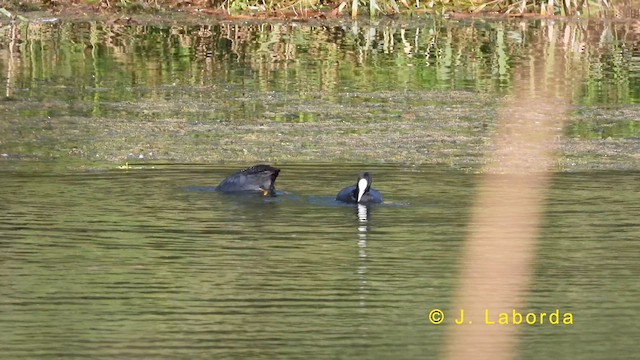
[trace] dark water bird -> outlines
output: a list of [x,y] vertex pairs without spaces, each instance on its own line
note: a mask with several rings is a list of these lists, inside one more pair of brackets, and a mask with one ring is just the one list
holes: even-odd
[[269,165],[263,164],[259,164],[240,171],[226,178],[218,185],[217,190],[228,193],[255,192],[265,196],[275,196],[275,182],[280,170]]
[[357,182],[355,186],[350,186],[343,189],[336,195],[336,200],[348,203],[369,204],[380,203],[384,202],[382,196],[376,189],[371,188],[372,179],[368,171],[363,173],[359,174]]

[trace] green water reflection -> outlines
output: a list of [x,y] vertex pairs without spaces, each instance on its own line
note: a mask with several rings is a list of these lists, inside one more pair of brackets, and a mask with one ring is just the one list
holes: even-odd
[[[310,26],[298,24],[271,23],[241,26],[234,24],[155,26],[109,25],[95,22],[73,23],[23,23],[3,26],[4,44],[1,53],[0,71],[10,80],[6,87],[7,96],[18,90],[27,90],[31,96],[59,97],[46,86],[57,85],[81,99],[87,96],[94,99],[98,108],[100,100],[122,100],[154,95],[171,96],[183,86],[210,87],[216,84],[241,87],[251,91],[292,91],[314,98],[317,91],[335,100],[344,92],[375,89],[393,91],[400,90],[435,89],[486,91],[512,91],[512,70],[515,64],[526,60],[534,51],[546,48],[550,51],[557,45],[576,48],[569,52],[577,66],[584,67],[586,81],[583,85],[583,103],[637,103],[639,89],[635,69],[638,65],[633,53],[633,46],[624,42],[625,27],[595,21],[582,28],[570,23],[516,21],[508,22],[460,22],[428,17],[414,22],[391,22],[361,25]],[[601,42],[591,43],[589,37],[597,37]]]

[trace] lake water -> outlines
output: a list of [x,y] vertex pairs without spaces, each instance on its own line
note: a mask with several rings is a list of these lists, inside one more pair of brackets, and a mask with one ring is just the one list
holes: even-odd
[[[262,359],[285,358],[437,358],[442,351],[446,325],[432,325],[426,317],[431,308],[448,309],[454,289],[461,250],[478,176],[444,167],[382,165],[284,164],[277,183],[279,195],[272,199],[230,196],[208,190],[241,166],[152,164],[136,169],[56,171],[50,163],[4,161],[1,166],[0,279],[0,348],[6,358],[257,358]],[[549,193],[527,310],[573,312],[574,325],[521,325],[519,352],[522,358],[552,357],[590,359],[635,358],[638,349],[636,316],[640,311],[640,269],[637,264],[640,253],[639,195],[640,172],[592,172],[556,174]],[[354,183],[359,170],[370,170],[374,185],[385,197],[385,204],[364,209],[338,204],[332,199],[340,188]]]
[[[454,19],[417,15],[407,20],[387,18],[369,22],[301,23],[217,23],[215,19],[197,18],[188,23],[124,24],[89,21],[0,21],[0,73],[4,94],[0,103],[0,357],[9,359],[166,358],[261,359],[441,359],[452,321],[464,240],[475,227],[471,214],[481,175],[505,99],[547,90],[538,102],[561,97],[569,108],[565,132],[557,131],[558,155],[544,203],[544,216],[535,249],[534,276],[528,285],[523,312],[572,312],[573,325],[517,325],[515,358],[636,359],[640,351],[638,317],[640,313],[640,188],[640,82],[635,29],[624,22],[591,21]],[[282,168],[275,198],[236,197],[210,191],[227,175],[260,161]],[[338,190],[354,183],[361,170],[371,171],[374,187],[383,193],[385,204],[359,208],[334,202]],[[427,315],[435,308],[447,313],[445,324],[433,325]],[[519,108],[514,105],[513,124],[517,124]]]

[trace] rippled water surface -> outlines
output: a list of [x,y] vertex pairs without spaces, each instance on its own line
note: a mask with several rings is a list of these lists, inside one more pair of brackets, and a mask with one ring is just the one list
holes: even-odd
[[[129,24],[88,21],[0,21],[0,309],[0,359],[110,359],[202,358],[209,359],[441,359],[456,309],[452,309],[467,231],[479,228],[471,216],[480,177],[472,173],[490,161],[497,126],[523,123],[520,111],[538,111],[523,103],[502,114],[507,99],[530,94],[541,105],[557,96],[568,103],[566,127],[557,126],[558,159],[546,198],[543,221],[523,312],[572,312],[573,325],[517,325],[517,359],[635,359],[640,351],[638,316],[640,312],[640,195],[640,129],[637,33],[625,22],[457,19],[417,15],[405,22],[397,17],[365,22],[218,23],[207,17],[200,23]],[[282,169],[275,198],[229,196],[211,190],[226,176],[257,161],[269,161]],[[386,203],[362,208],[335,203],[334,197],[342,187],[352,185],[360,171],[369,170]],[[448,314],[443,325],[432,325],[426,315],[435,308]]]
[[[429,308],[448,308],[456,281],[458,263],[478,176],[436,167],[406,167],[393,165],[347,166],[300,164],[283,165],[278,184],[280,196],[269,199],[229,196],[208,190],[239,166],[161,165],[125,170],[58,172],[45,163],[6,163],[0,169],[2,183],[0,233],[0,347],[7,358],[173,357],[204,358],[436,358],[442,351],[446,325],[436,326],[426,321]],[[521,326],[519,353],[525,358],[555,357],[568,358],[634,358],[637,352],[640,275],[638,173],[574,173],[556,175],[550,194],[527,309],[572,311],[574,326]],[[375,187],[385,195],[386,204],[361,210],[332,201],[339,188],[354,183],[358,170],[371,170]]]

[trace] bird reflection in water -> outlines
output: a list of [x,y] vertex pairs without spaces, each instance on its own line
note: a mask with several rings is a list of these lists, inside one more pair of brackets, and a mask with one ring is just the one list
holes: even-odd
[[358,227],[357,225],[358,233],[358,244],[359,252],[358,254],[360,261],[357,271],[360,282],[360,305],[364,305],[365,299],[365,295],[367,294],[366,261],[367,254],[366,253],[367,240],[368,224],[368,220],[370,209],[367,205],[358,204],[357,207]]

